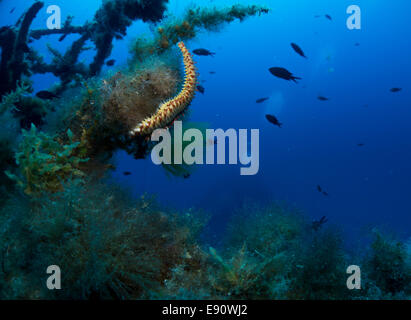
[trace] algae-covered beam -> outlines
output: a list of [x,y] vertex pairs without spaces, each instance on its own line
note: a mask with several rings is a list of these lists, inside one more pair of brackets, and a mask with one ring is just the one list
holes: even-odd
[[33,4],[20,18],[14,27],[4,27],[0,29],[0,44],[2,51],[2,57],[0,71],[0,96],[12,91],[16,88],[18,82],[23,74],[29,74],[28,66],[24,59],[25,55],[29,54],[30,50],[27,45],[29,28],[33,20],[44,5],[43,2],[38,1]]
[[87,31],[87,26],[73,26],[69,25],[71,26],[64,27],[60,29],[40,29],[32,30],[30,33],[30,37],[37,40],[44,36],[58,34],[67,34],[65,35],[72,34],[82,34]]
[[238,20],[241,22],[250,17],[269,13],[269,8],[263,6],[251,5],[235,5],[225,8],[207,8],[195,7],[187,10],[185,14],[179,19],[173,18],[159,26],[154,33],[154,37],[149,39],[143,38],[138,38],[135,42],[131,50],[136,60],[141,61],[153,54],[160,54],[168,49],[173,45],[181,41],[187,41],[197,36],[198,32],[203,30],[212,31],[218,31],[226,24]]
[[0,30],[0,46],[2,49],[1,55],[0,72],[0,95],[2,96],[7,93],[13,90],[11,79],[11,75],[9,71],[9,61],[11,61],[13,54],[13,45],[16,38],[16,34],[12,28],[8,27],[2,27]]
[[[104,2],[100,9],[96,13],[92,22],[87,22],[82,26],[71,26],[71,18],[67,19],[62,29],[41,29],[30,31],[30,37],[34,39],[39,39],[43,36],[58,34],[66,35],[74,33],[82,35],[82,41],[90,39],[94,42],[97,52],[92,62],[90,65],[88,75],[93,76],[99,73],[105,61],[110,55],[112,51],[112,43],[114,39],[121,39],[126,35],[126,31],[133,21],[138,20],[156,22],[161,20],[166,9],[167,0],[109,0]],[[68,53],[64,56],[70,60],[74,60],[75,56],[69,58]],[[44,66],[39,69],[46,69]],[[57,75],[60,72],[56,70]]]
[[66,35],[71,34],[81,34],[81,35],[87,32],[88,32],[90,24],[86,22],[83,26],[72,26],[71,24],[73,17],[74,16],[68,16],[62,28],[58,29],[57,28],[51,29],[42,29],[32,30],[30,33],[30,37],[37,40],[44,36],[57,34],[61,34],[65,35],[58,41],[62,41]]
[[[46,73],[51,72],[61,80],[59,91],[64,90],[66,85],[77,79],[79,74],[85,79],[99,74],[106,60],[111,55],[114,39],[121,39],[127,34],[127,29],[134,21],[139,20],[156,23],[162,21],[168,0],[105,0],[94,16],[93,21],[87,22],[82,26],[72,26],[72,16],[67,18],[61,29],[47,29],[29,30],[33,20],[45,4],[38,0],[20,17],[15,26],[7,26],[0,29],[1,62],[0,67],[0,96],[15,90],[18,81],[25,75],[29,76],[34,73]],[[241,21],[247,17],[267,13],[268,9],[258,6],[245,6],[238,5],[223,9],[198,9],[188,10],[183,20],[173,24],[167,24],[163,27],[158,29],[153,42],[143,48],[137,40],[134,50],[134,55],[141,60],[145,55],[160,53],[179,41],[188,40],[194,37],[200,29],[211,30],[217,29],[222,25],[237,19]],[[79,39],[74,42],[64,54],[50,47],[48,48],[54,57],[52,63],[45,63],[42,56],[28,45],[29,40],[39,39],[43,36],[58,34],[63,36],[58,40],[63,40],[66,35],[75,33],[80,35]],[[89,67],[78,61],[79,56],[88,40],[92,41],[97,51]]]
[[145,22],[159,22],[163,17],[168,0],[110,0],[103,3],[103,6],[95,13],[94,22],[92,30],[92,40],[95,44],[97,51],[98,51],[90,67],[90,77],[99,73],[106,59],[110,56],[112,49],[112,42],[114,38],[121,39],[126,35],[126,31],[133,21],[140,19]]

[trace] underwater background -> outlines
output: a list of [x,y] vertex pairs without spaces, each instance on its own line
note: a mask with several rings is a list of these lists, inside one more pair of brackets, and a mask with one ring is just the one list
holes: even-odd
[[[30,23],[30,30],[46,29],[47,6],[59,5],[62,19],[74,27],[89,24],[90,36],[84,30],[77,34],[27,35],[28,49],[15,42],[11,57],[4,54],[9,47],[8,26],[23,30],[18,20],[35,2],[26,0],[0,0],[0,36],[2,76],[23,68],[11,90],[2,91],[0,140],[1,230],[1,260],[0,297],[4,299],[76,299],[80,298],[163,299],[405,299],[411,298],[411,149],[410,42],[409,1],[360,0],[182,1],[82,0],[46,1]],[[203,93],[197,91],[182,120],[195,127],[260,129],[259,173],[252,176],[240,176],[240,165],[156,166],[150,159],[150,145],[144,138],[129,139],[128,131],[144,117],[137,112],[119,108],[133,106],[154,112],[160,103],[176,95],[181,87],[183,67],[176,42],[183,40],[189,51],[206,47],[213,55],[193,55]],[[62,290],[49,291],[45,285],[47,265],[59,265],[62,270]],[[360,265],[362,272],[362,290],[347,290],[347,266]],[[346,8],[353,3],[361,8],[361,30],[348,30]],[[302,80],[288,82],[268,72],[271,67],[284,67]],[[83,34],[87,36],[78,54],[64,55]],[[267,121],[266,115],[275,115],[282,124],[281,128]],[[304,51],[305,59],[291,47],[294,42]],[[98,65],[96,72],[86,71],[91,64]],[[133,17],[126,10],[139,6]],[[106,55],[96,64],[96,54]]]

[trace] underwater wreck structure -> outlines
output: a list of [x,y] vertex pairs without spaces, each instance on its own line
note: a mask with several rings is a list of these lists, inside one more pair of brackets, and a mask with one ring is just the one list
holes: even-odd
[[[147,58],[163,53],[181,41],[193,39],[200,30],[217,30],[225,23],[233,22],[236,18],[241,21],[249,16],[260,15],[268,12],[268,8],[257,6],[245,6],[237,5],[223,9],[209,9],[193,8],[188,10],[182,19],[164,23],[164,16],[167,6],[168,0],[145,1],[141,0],[105,0],[95,14],[93,20],[81,26],[72,25],[73,16],[68,16],[61,29],[39,29],[31,30],[30,27],[37,14],[44,8],[44,2],[36,1],[31,6],[18,20],[14,26],[5,26],[0,29],[0,46],[2,50],[0,69],[0,94],[2,101],[6,95],[16,91],[21,86],[31,90],[29,77],[35,74],[42,74],[51,73],[61,81],[52,88],[53,95],[59,95],[69,88],[84,86],[84,82],[100,74],[102,68],[112,51],[113,39],[122,39],[127,33],[127,28],[136,20],[159,25],[152,39],[137,38],[131,50],[134,60],[141,63]],[[69,34],[76,34],[80,37],[71,44],[65,53],[61,53],[50,45],[46,45],[53,57],[50,63],[45,62],[41,54],[31,47],[31,43],[43,37],[51,35],[61,35],[60,42]],[[33,101],[19,101],[18,110],[24,110],[20,116],[30,118],[23,121],[23,127],[29,129],[32,123],[39,125],[43,125],[44,110],[38,111],[33,109],[45,109],[32,105]],[[96,52],[92,62],[88,65],[79,61],[79,57],[82,52],[91,48],[85,45],[91,41]]]
[[[0,87],[0,96],[15,89],[17,81],[21,79],[22,75],[51,72],[61,80],[61,91],[79,74],[86,78],[98,74],[104,64],[106,58],[111,54],[113,38],[121,39],[125,35],[127,27],[131,25],[133,21],[140,19],[144,21],[159,22],[163,17],[167,1],[162,0],[148,1],[118,0],[116,1],[105,1],[102,6],[96,13],[92,22],[87,22],[82,26],[72,26],[72,16],[68,17],[61,29],[48,29],[30,30],[30,25],[38,13],[44,6],[44,2],[37,1],[20,17],[15,26],[5,26],[0,31],[0,45],[2,49],[2,59],[0,75],[2,80]],[[49,48],[54,56],[52,64],[46,64],[38,53],[29,46],[30,42],[52,34],[66,35],[71,34],[79,34],[80,38],[72,44],[65,54],[61,54],[53,48]],[[97,52],[92,63],[88,67],[77,61],[80,54],[84,48],[87,40],[91,40],[94,44]]]
[[[364,290],[353,292],[347,291],[345,280],[346,266],[354,261],[343,248],[340,234],[326,227],[314,225],[293,209],[274,204],[263,207],[253,204],[245,205],[233,216],[221,245],[214,248],[203,243],[200,236],[208,220],[208,216],[198,210],[190,209],[181,212],[160,206],[152,196],[144,195],[137,199],[121,188],[107,183],[104,179],[114,152],[121,148],[137,158],[144,158],[151,147],[145,138],[155,128],[167,126],[188,107],[193,98],[197,74],[190,54],[184,45],[202,30],[217,31],[223,24],[270,12],[266,7],[237,5],[226,8],[190,8],[181,18],[165,19],[167,0],[106,0],[95,14],[93,20],[81,26],[73,26],[69,16],[61,29],[30,29],[31,24],[44,5],[42,1],[35,1],[13,26],[5,26],[0,29],[0,46],[2,50],[0,65],[0,221],[0,299],[371,299],[408,299],[411,295],[411,241],[406,244],[374,232],[372,244],[363,257],[354,260],[365,270]],[[112,42],[125,36],[128,28],[136,19],[156,25],[150,38],[136,38],[130,51],[132,56],[128,71],[122,70],[108,76],[99,74],[112,49]],[[52,34],[62,35],[75,34],[79,35],[64,54],[48,45],[53,57],[51,63],[45,63],[40,53],[29,46],[32,42]],[[32,96],[31,74],[53,73],[61,82],[49,90],[58,98],[48,101]],[[50,290],[46,287],[47,267],[54,264],[64,267],[61,281],[65,290]],[[79,56],[90,40],[97,51],[90,65],[79,62]],[[178,45],[183,55],[185,78],[179,61],[175,62],[166,55]],[[184,165],[164,168],[177,177],[191,169]]]
[[[127,34],[127,28],[136,20],[152,23],[158,23],[162,21],[168,0],[141,1],[137,0],[110,0],[103,2],[102,6],[95,14],[93,21],[87,22],[81,26],[72,26],[73,17],[69,16],[61,29],[46,29],[30,30],[30,25],[44,5],[42,1],[35,2],[18,20],[14,26],[5,26],[0,29],[0,46],[2,48],[0,96],[16,89],[16,84],[24,75],[39,74],[50,72],[61,80],[59,91],[63,89],[80,75],[86,78],[97,75],[111,53],[113,39],[121,39]],[[166,27],[159,27],[158,31],[161,35],[158,45],[153,43],[148,53],[152,55],[161,50],[165,50],[179,41],[194,38],[199,28],[210,30],[218,28],[221,24],[238,19],[242,20],[249,16],[257,15],[268,12],[267,8],[256,6],[234,6],[226,10],[203,10],[199,8],[189,10],[186,19],[179,24],[170,25]],[[56,34],[64,36],[70,34],[77,34],[81,37],[72,43],[69,49],[63,54],[50,47],[48,48],[54,56],[52,63],[48,64],[44,62],[40,54],[30,47],[31,42],[42,37]],[[92,63],[88,66],[78,61],[79,54],[85,49],[85,44],[88,40],[92,41],[97,51]],[[136,42],[136,48],[140,46]]]
[[[190,103],[195,91],[196,74],[190,55],[183,44],[179,45],[182,51],[187,74],[180,95],[176,95],[182,79],[179,64],[167,65],[160,56],[173,49],[178,43],[192,39],[202,30],[217,31],[225,24],[237,20],[241,21],[250,16],[265,14],[269,12],[268,8],[252,5],[248,6],[236,5],[226,8],[204,8],[194,7],[187,9],[183,17],[176,19],[164,19],[168,0],[106,0],[95,13],[93,20],[78,26],[72,24],[73,17],[69,15],[60,29],[31,29],[30,27],[37,14],[44,8],[44,2],[36,1],[23,13],[14,26],[5,26],[0,29],[0,46],[2,50],[0,66],[0,84],[1,110],[11,112],[17,118],[22,129],[30,130],[32,125],[41,127],[48,122],[44,119],[65,108],[64,117],[56,127],[60,127],[60,131],[52,133],[68,144],[66,133],[70,128],[74,140],[84,147],[85,158],[99,158],[110,159],[112,152],[118,148],[123,149],[139,158],[145,158],[149,147],[144,136],[150,134],[153,128],[165,127],[173,121]],[[127,33],[127,29],[136,19],[157,26],[151,38],[136,38],[130,51],[132,56],[129,73],[119,72],[107,79],[98,79],[102,68],[112,51],[114,39],[122,39]],[[84,99],[77,102],[58,99],[47,101],[29,96],[32,91],[30,75],[51,73],[60,80],[50,89],[52,97],[59,97],[72,88],[83,88]],[[42,55],[30,45],[35,41],[50,35],[60,35],[59,41],[63,41],[71,33],[79,36],[63,54],[48,44],[47,48],[52,56],[52,62],[46,63]],[[95,49],[94,57],[89,65],[78,60],[83,51],[90,50],[90,41]],[[157,56],[157,66],[148,66],[143,71],[144,62]],[[67,105],[73,106],[69,111]]]

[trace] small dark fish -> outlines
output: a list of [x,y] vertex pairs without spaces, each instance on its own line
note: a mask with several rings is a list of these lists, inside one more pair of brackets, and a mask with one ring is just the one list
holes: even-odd
[[321,101],[328,101],[329,99],[329,98],[322,96],[318,96],[317,99]]
[[128,171],[124,171],[123,174],[123,175],[128,176],[132,174],[132,173]]
[[111,59],[107,61],[106,64],[108,66],[113,66],[115,64],[116,60],[115,59]]
[[208,73],[212,74],[216,74],[216,72],[215,71],[211,71]]
[[332,17],[328,14],[325,15],[325,16],[328,20],[332,21]]
[[66,38],[67,34],[63,34],[58,40],[60,42],[61,42]]
[[324,191],[320,185],[317,185],[317,188],[318,192],[322,193],[324,196],[328,196],[328,193]]
[[13,13],[16,8],[17,7],[13,7],[10,12],[10,14]]
[[302,49],[296,44],[295,43],[291,43],[291,45],[295,52],[301,56],[305,58],[307,58],[304,53]]
[[320,18],[322,16],[320,15],[314,15],[314,18]]
[[197,89],[200,93],[204,94],[205,90],[205,88],[203,86],[199,85],[197,85]]
[[398,92],[402,90],[402,88],[391,88],[390,91],[394,93]]
[[56,95],[51,92],[44,90],[36,93],[36,97],[37,97],[44,100],[50,100],[55,98],[59,98],[60,97]]
[[195,54],[201,56],[213,56],[216,54],[214,53],[209,51],[209,50],[202,48],[198,48],[200,49],[196,49],[192,51]]
[[188,173],[184,174],[183,177],[184,179],[188,179],[191,175]]
[[324,191],[320,185],[317,185],[317,188],[318,192],[322,193],[324,196],[328,196],[328,193]]
[[326,216],[324,216],[319,220],[314,220],[312,223],[312,228],[314,231],[318,231],[322,226],[323,225],[327,222],[328,222],[328,218],[327,220]]
[[291,80],[297,83],[296,79],[301,79],[300,77],[296,77],[290,72],[287,69],[279,67],[273,67],[269,69],[269,72],[273,75],[279,78],[286,80]]
[[353,45],[357,47],[360,46],[360,42],[359,44],[358,42]]
[[256,103],[261,103],[269,99],[269,97],[263,97],[265,98],[260,98],[256,100]]
[[364,143],[358,143],[357,146],[360,147],[364,146]]
[[268,121],[274,125],[275,125],[281,128],[282,127],[282,123],[280,123],[278,119],[273,115],[268,114],[265,116]]

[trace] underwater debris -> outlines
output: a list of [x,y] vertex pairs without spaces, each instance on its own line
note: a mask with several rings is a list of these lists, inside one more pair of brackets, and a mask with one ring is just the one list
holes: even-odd
[[290,72],[286,69],[281,67],[271,67],[273,68],[269,68],[269,72],[273,75],[279,78],[286,80],[291,80],[297,83],[296,79],[301,79],[300,77],[296,77]]
[[265,116],[268,121],[274,125],[275,125],[281,128],[282,127],[282,123],[279,122],[277,118],[273,115],[268,114]]
[[302,49],[296,44],[295,43],[291,43],[291,47],[293,48],[296,53],[305,58],[307,58],[304,53]]
[[209,51],[209,50],[202,48],[198,48],[200,49],[194,49],[192,52],[197,55],[200,56],[212,56],[212,57],[216,54],[212,52]]
[[194,97],[197,81],[197,75],[193,60],[191,55],[182,41],[178,45],[183,55],[183,59],[185,68],[185,77],[183,87],[179,94],[175,97],[161,104],[155,114],[139,123],[130,133],[132,136],[136,135],[150,135],[156,128],[163,128],[169,124],[188,107]]

